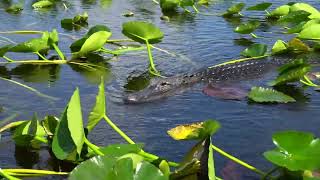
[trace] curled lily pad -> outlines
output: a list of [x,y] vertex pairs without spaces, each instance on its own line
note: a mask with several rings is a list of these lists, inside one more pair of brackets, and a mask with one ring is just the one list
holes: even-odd
[[256,57],[265,55],[267,51],[267,45],[263,44],[254,44],[252,45],[244,50],[244,51],[241,52],[241,55],[248,57]]
[[295,102],[295,99],[281,92],[277,91],[273,89],[260,87],[252,87],[251,91],[249,92],[248,97],[249,99],[259,103],[270,103],[274,102],[281,103]]
[[320,40],[320,24],[314,24],[307,27],[300,32],[298,36],[300,38],[305,39],[309,39]]
[[277,148],[273,150],[268,151],[264,153],[264,157],[268,160],[275,164],[279,166],[284,167],[292,171],[305,170],[314,170],[320,168],[320,138],[315,138],[313,134],[304,132],[296,131],[285,131],[283,132],[279,132],[274,134],[272,139]]
[[315,8],[309,4],[305,3],[294,3],[290,8],[290,10],[291,12],[298,11],[302,10],[307,12],[311,14],[310,15],[309,18],[311,19],[320,18],[320,12]]
[[242,9],[244,8],[245,4],[246,3],[240,3],[236,4],[227,9],[228,10],[224,13],[223,14],[224,17],[230,17],[236,14],[239,14]]
[[287,15],[290,11],[290,5],[284,5],[280,6],[274,10],[270,12],[271,13],[267,16],[269,17],[276,18],[281,18],[279,17]]
[[304,52],[308,52],[312,49],[309,46],[304,43],[299,39],[295,38],[294,38],[288,42],[288,48],[292,50],[293,51]]
[[160,6],[163,12],[164,11],[174,11],[179,5],[180,0],[160,0]]
[[122,31],[124,35],[133,40],[143,44],[147,41],[151,44],[160,42],[164,36],[160,29],[154,25],[150,23],[138,21],[130,21],[132,22],[127,22],[123,24],[123,29]]
[[178,140],[182,140],[199,139],[203,139],[208,137],[215,133],[220,127],[220,123],[218,121],[212,120],[207,120],[207,121],[190,124],[180,125],[167,131],[167,132],[173,139]]
[[52,1],[48,0],[39,0],[41,1],[36,2],[31,6],[34,8],[46,8],[51,7],[54,3]]
[[247,10],[252,11],[263,11],[269,8],[272,4],[273,3],[264,2],[262,3],[260,3],[254,6],[252,6],[248,8],[247,9]]
[[288,48],[286,47],[288,46],[285,42],[281,40],[277,40],[275,44],[273,45],[272,50],[272,54],[279,54],[287,52]]
[[238,26],[234,29],[234,32],[242,34],[249,34],[253,32],[255,30],[260,26],[260,22],[257,20],[254,20],[250,21],[247,23],[242,24]]

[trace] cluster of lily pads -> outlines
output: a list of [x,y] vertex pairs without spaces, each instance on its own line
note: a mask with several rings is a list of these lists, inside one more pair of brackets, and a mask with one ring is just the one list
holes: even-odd
[[[36,115],[30,120],[26,120],[13,122],[6,125],[0,129],[0,133],[11,129],[12,138],[17,146],[35,149],[39,149],[43,144],[47,145],[52,156],[62,161],[74,163],[75,168],[70,172],[57,172],[44,170],[26,169],[0,169],[0,175],[5,178],[15,180],[21,177],[55,175],[68,176],[68,179],[153,179],[221,179],[215,175],[214,157],[217,153],[255,172],[264,179],[299,178],[315,180],[319,178],[314,177],[314,170],[320,169],[320,140],[310,133],[294,131],[286,131],[275,133],[272,138],[276,148],[265,152],[263,156],[277,167],[268,172],[265,172],[229,154],[216,146],[212,142],[212,135],[217,132],[220,127],[219,122],[214,120],[208,120],[191,124],[180,125],[169,130],[168,133],[174,140],[197,140],[197,143],[193,146],[180,163],[172,162],[164,158],[144,151],[142,144],[137,144],[127,135],[107,116],[106,107],[104,82],[102,80],[100,84],[95,103],[88,117],[86,126],[84,125],[81,107],[79,88],[75,90],[60,117],[49,115],[40,120]],[[99,147],[88,140],[88,135],[98,124],[102,119],[113,128],[128,144],[113,144]]]

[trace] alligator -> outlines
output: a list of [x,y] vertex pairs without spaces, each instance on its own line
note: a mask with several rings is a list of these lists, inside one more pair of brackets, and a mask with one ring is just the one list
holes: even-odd
[[[243,80],[254,79],[260,77],[274,69],[291,61],[296,58],[292,57],[287,57],[277,56],[275,57],[269,57],[246,60],[231,62],[233,63],[224,63],[220,64],[210,67],[201,69],[190,74],[184,74],[170,77],[166,78],[154,78],[146,88],[142,90],[135,92],[127,94],[124,98],[124,102],[129,104],[134,103],[141,103],[153,101],[159,99],[173,95],[182,90],[192,86],[197,83],[203,82],[207,84],[212,84],[221,82],[232,81],[238,81]],[[310,58],[308,58],[309,63],[311,62]]]

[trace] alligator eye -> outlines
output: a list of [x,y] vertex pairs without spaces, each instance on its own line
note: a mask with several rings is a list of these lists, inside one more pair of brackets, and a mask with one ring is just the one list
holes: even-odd
[[163,86],[170,85],[168,82],[163,82],[159,85]]

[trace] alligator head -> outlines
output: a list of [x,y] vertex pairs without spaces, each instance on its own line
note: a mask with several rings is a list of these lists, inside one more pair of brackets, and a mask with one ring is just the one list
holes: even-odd
[[197,74],[192,74],[194,75],[189,75],[177,76],[166,78],[160,78],[152,79],[149,85],[144,89],[137,92],[131,93],[129,94],[124,97],[124,102],[127,103],[141,103],[148,102],[166,97],[170,96],[176,93],[177,90],[184,86],[187,86],[192,84],[195,82],[199,81],[199,77],[201,79]]

